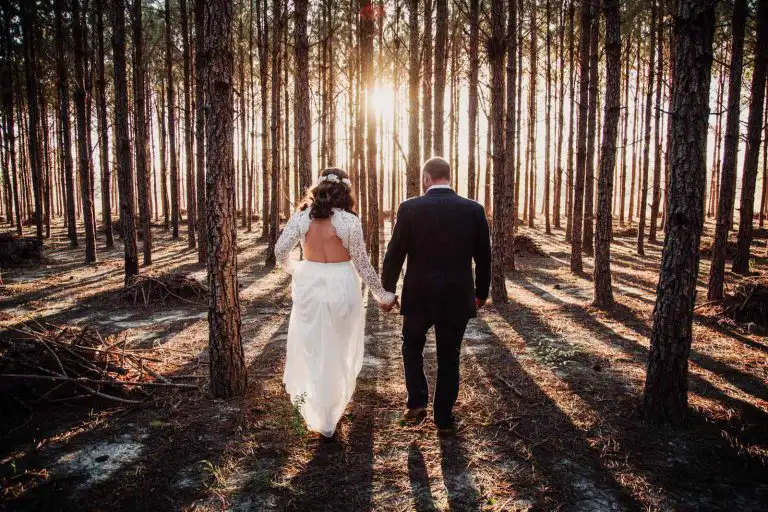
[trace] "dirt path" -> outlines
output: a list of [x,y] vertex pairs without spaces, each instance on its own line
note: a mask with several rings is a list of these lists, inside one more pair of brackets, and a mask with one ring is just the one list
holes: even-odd
[[[264,246],[251,235],[243,235],[240,257],[244,342],[249,371],[249,393],[242,399],[217,402],[203,393],[182,394],[143,409],[117,409],[110,404],[93,403],[92,413],[80,406],[59,404],[33,410],[30,418],[18,411],[3,429],[0,462],[0,510],[386,510],[577,510],[714,509],[764,510],[768,499],[768,345],[758,336],[723,330],[722,326],[697,323],[691,366],[691,423],[683,430],[647,426],[635,413],[641,395],[659,247],[651,246],[646,261],[631,255],[631,239],[616,241],[615,282],[620,307],[608,314],[590,309],[591,283],[567,272],[567,248],[558,239],[533,233],[550,256],[522,258],[508,281],[511,305],[487,310],[468,327],[462,358],[462,384],[457,411],[463,425],[456,439],[440,440],[429,422],[416,428],[398,425],[405,397],[399,339],[400,317],[383,315],[371,303],[367,315],[366,357],[354,399],[340,424],[337,442],[327,443],[306,432],[281,385],[290,300],[287,275],[262,269]],[[207,329],[204,305],[156,307],[147,310],[106,300],[122,281],[117,251],[97,267],[80,267],[71,251],[56,246],[51,267],[6,274],[12,294],[2,302],[6,329],[32,317],[97,326],[139,344],[155,344],[179,354],[178,371],[205,377]],[[158,262],[204,275],[183,242],[159,241]],[[434,342],[427,344],[427,374],[434,383]]]

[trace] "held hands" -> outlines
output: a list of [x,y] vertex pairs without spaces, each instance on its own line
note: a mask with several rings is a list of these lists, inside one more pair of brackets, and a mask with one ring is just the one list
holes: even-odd
[[399,307],[399,300],[397,296],[396,296],[394,300],[390,303],[388,304],[383,303],[379,304],[380,309],[386,313],[390,313],[395,307]]

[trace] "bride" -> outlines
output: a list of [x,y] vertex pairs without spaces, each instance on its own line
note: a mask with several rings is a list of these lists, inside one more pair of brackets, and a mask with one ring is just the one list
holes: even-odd
[[[345,172],[335,167],[323,170],[316,185],[310,189],[304,202],[288,222],[275,247],[276,258],[283,268],[292,275],[292,292],[293,304],[289,324],[286,360],[283,382],[290,397],[303,416],[309,429],[328,437],[333,436],[336,426],[352,396],[363,361],[365,320],[360,281],[361,277],[381,305],[391,308],[398,299],[395,295],[384,290],[366,252],[361,222],[354,212],[355,203],[349,178]],[[290,252],[300,241],[305,259],[299,262],[290,260]]]

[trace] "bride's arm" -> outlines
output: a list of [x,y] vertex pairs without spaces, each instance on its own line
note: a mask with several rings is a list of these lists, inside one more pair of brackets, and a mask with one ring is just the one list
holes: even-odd
[[352,221],[348,251],[358,273],[380,304],[392,304],[396,299],[396,295],[384,289],[378,276],[375,270],[370,263],[365,246],[361,222],[358,217],[350,215]]
[[293,273],[293,262],[290,258],[290,254],[301,238],[300,221],[303,211],[298,211],[289,220],[275,245],[275,254],[277,262],[283,267],[286,272]]

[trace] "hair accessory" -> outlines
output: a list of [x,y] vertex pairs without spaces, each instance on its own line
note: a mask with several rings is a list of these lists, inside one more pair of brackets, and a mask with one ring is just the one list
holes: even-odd
[[328,175],[321,176],[318,180],[319,183],[327,182],[336,183],[343,183],[348,186],[352,186],[350,180],[346,178],[340,179],[337,174],[326,174]]

